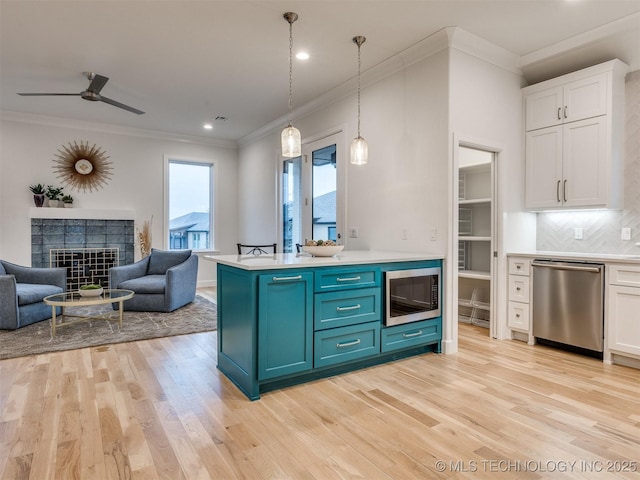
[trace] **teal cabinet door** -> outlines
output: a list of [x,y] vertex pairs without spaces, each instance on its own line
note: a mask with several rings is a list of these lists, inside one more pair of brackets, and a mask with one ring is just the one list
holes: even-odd
[[313,274],[309,272],[291,271],[293,272],[280,271],[273,274],[264,274],[259,276],[258,289],[259,306],[258,311],[258,380],[270,379],[311,370],[313,363]]

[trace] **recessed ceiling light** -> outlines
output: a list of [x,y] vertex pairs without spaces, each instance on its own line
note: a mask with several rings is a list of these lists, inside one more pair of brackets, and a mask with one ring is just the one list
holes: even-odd
[[205,123],[203,126],[203,128],[209,130],[213,129],[213,125],[210,123]]
[[305,60],[309,59],[309,54],[306,52],[299,52],[296,54],[296,58],[301,60]]

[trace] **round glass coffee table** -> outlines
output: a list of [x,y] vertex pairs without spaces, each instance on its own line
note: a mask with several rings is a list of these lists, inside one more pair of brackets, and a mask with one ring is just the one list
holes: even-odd
[[[119,289],[105,289],[102,295],[89,297],[85,296],[80,296],[77,291],[51,295],[44,298],[44,303],[52,306],[51,332],[54,337],[56,333],[56,328],[94,319],[99,319],[109,321],[118,321],[120,329],[122,328],[123,310],[123,302],[133,297],[135,293],[131,290]],[[80,307],[109,304],[110,303],[118,303],[118,316],[114,318],[112,312],[91,316],[85,315],[77,315],[66,313],[66,308],[73,307]],[[61,315],[57,316],[56,311],[56,307],[62,307]]]

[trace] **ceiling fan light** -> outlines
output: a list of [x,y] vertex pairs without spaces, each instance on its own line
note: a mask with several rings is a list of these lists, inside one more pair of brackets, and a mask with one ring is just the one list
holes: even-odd
[[354,165],[364,165],[368,163],[368,145],[365,139],[358,135],[353,141],[351,145],[350,152],[350,163]]
[[301,135],[299,130],[290,124],[282,131],[281,140],[282,156],[288,158],[292,158],[297,157],[301,155]]

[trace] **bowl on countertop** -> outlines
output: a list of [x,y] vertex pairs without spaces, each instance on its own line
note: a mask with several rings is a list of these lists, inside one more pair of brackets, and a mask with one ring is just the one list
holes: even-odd
[[325,246],[321,245],[322,246],[303,246],[303,250],[308,253],[315,257],[328,257],[336,255],[340,253],[344,249],[344,245]]

